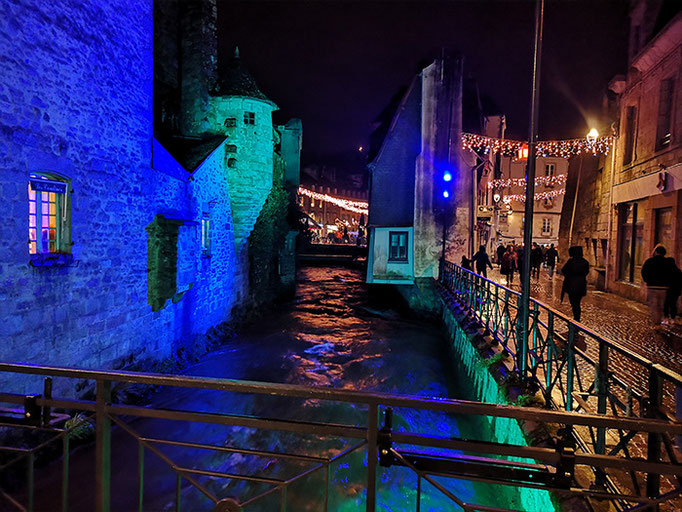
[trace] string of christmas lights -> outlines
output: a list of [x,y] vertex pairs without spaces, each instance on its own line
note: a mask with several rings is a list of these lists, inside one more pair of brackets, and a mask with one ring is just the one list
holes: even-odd
[[[613,136],[602,136],[591,142],[585,138],[550,141],[538,141],[536,148],[536,157],[559,157],[567,159],[575,155],[583,153],[602,154],[607,155],[614,142]],[[461,139],[463,148],[474,152],[486,154],[495,154],[499,153],[503,156],[513,156],[518,158],[521,154],[527,158],[527,142],[494,138],[468,133],[462,133]],[[523,154],[525,148],[525,156]]]
[[[536,193],[534,196],[535,201],[541,201],[545,199],[550,199],[565,194],[565,188],[561,188],[563,189],[558,189]],[[525,194],[510,194],[502,197],[501,201],[506,204],[516,201],[525,202],[526,198]]]
[[[507,188],[512,186],[517,187],[526,187],[526,177],[521,178],[500,179],[492,180],[488,184],[488,188],[492,189],[497,188]],[[541,185],[550,186],[560,186],[566,184],[566,175],[564,174],[553,176],[537,176],[535,179],[535,185],[537,186]]]
[[316,200],[323,201],[333,204],[351,212],[368,215],[368,202],[354,201],[340,198],[316,192],[300,187],[299,187],[298,192],[299,194]]

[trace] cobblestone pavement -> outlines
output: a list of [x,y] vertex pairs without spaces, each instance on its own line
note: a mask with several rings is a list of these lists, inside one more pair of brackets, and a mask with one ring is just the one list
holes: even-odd
[[[654,331],[649,318],[648,307],[644,304],[607,292],[599,291],[590,286],[587,295],[582,302],[582,323],[599,334],[643,356],[672,370],[682,374],[682,325],[678,323],[661,331]],[[531,279],[531,296],[572,318],[571,308],[567,296],[561,304],[560,298],[563,276],[555,274],[551,280],[548,276],[548,271],[543,268],[539,279]],[[506,286],[506,278],[500,274],[498,266],[488,273],[488,278]],[[521,284],[518,274],[515,274],[511,288],[520,292]],[[682,319],[678,316],[678,322]]]

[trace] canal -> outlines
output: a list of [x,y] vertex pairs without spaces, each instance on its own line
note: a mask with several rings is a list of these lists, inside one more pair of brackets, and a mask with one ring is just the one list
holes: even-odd
[[[447,339],[439,323],[416,318],[389,288],[368,289],[360,270],[338,267],[310,266],[299,270],[296,298],[245,327],[220,349],[183,373],[190,375],[217,377],[437,397],[473,399],[476,391],[466,387],[465,371],[449,350]],[[329,421],[364,421],[366,413],[342,402],[321,411],[319,402],[312,400],[269,401],[269,397],[258,397],[178,388],[171,394],[157,394],[153,400],[155,406],[180,409],[190,406],[204,411]],[[142,435],[227,446],[330,455],[348,446],[340,440],[309,439],[243,428],[176,422],[172,426],[159,420],[136,420],[130,424]],[[552,510],[549,498],[545,491],[527,492],[511,486],[495,486],[462,480],[438,479],[451,492],[464,501],[519,510]],[[486,419],[453,417],[431,411],[396,410],[395,428],[446,436],[488,440],[497,434]],[[164,452],[184,467],[202,468],[229,473],[275,476],[293,470],[266,458],[183,449],[169,449]],[[119,428],[113,432],[112,487],[112,511],[137,510],[137,443]],[[328,502],[330,511],[364,511],[366,462],[360,454],[340,461],[331,468]],[[408,468],[379,468],[378,511],[416,510],[417,478]],[[145,510],[175,510],[176,480],[171,470],[157,457],[148,453],[145,460]],[[70,510],[94,510],[92,494],[79,491],[92,485],[93,452],[86,446],[72,455]],[[323,511],[323,479],[313,475],[289,492],[287,511]],[[258,484],[206,477],[201,481],[220,497],[233,496],[242,502],[262,490]],[[40,476],[35,510],[57,510],[61,472],[56,469]],[[429,484],[422,483],[421,511],[461,510],[454,503]],[[181,486],[182,511],[212,510],[211,504],[189,485]],[[270,501],[244,509],[261,511],[280,510],[277,495]]]

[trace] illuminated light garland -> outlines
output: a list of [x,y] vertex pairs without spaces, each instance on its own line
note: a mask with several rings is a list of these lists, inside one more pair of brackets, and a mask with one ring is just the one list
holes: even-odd
[[[564,195],[566,190],[563,188],[561,189],[553,190],[536,193],[534,196],[535,201],[539,201],[556,197],[560,195]],[[501,201],[506,204],[516,201],[525,202],[526,198],[525,194],[509,194],[511,195],[506,195],[501,198]]]
[[302,187],[299,187],[298,192],[299,194],[316,200],[323,201],[333,204],[341,208],[355,213],[368,215],[368,202],[354,201],[331,196],[306,189]]
[[[488,188],[492,189],[497,188],[506,188],[514,186],[517,187],[526,187],[526,180],[524,176],[523,178],[498,179],[492,180],[488,183]],[[556,186],[565,185],[567,177],[564,173],[556,176],[539,176],[535,178],[535,185]]]
[[[599,154],[608,154],[614,142],[614,138],[610,136],[605,136],[597,139],[592,143],[585,138],[550,141],[538,141],[536,151],[536,157],[559,157],[567,159],[572,156],[584,153],[591,153],[595,156]],[[490,153],[495,154],[499,153],[503,156],[516,156],[528,143],[521,141],[494,138],[468,133],[462,133],[461,140],[463,149],[467,149],[474,152]]]

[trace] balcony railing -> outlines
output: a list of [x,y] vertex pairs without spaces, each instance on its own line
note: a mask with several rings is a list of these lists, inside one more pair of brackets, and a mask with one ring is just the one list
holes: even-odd
[[[530,298],[527,344],[523,342],[520,310],[522,294],[449,262],[444,262],[440,278],[441,285],[478,320],[514,359],[516,371],[541,388],[547,408],[622,418],[653,418],[675,423],[675,410],[681,406],[676,399],[682,388],[682,376],[620,345],[537,300]],[[575,437],[584,450],[595,454],[612,456],[618,454],[630,459],[646,457],[650,461],[668,460],[675,465],[679,462],[672,433],[645,435],[641,432],[625,433],[614,425],[585,430]],[[625,486],[638,494],[642,479],[634,471],[616,480],[596,471],[595,480],[600,484],[608,483],[612,491],[619,492]],[[662,492],[658,475],[650,475],[646,482],[646,495],[655,496]],[[664,483],[664,491],[680,493],[679,482],[675,479]]]

